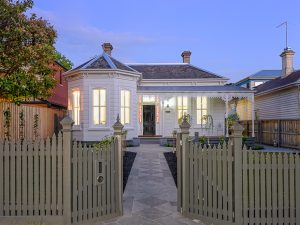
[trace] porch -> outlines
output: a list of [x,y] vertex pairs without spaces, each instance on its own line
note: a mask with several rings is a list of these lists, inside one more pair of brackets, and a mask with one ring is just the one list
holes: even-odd
[[[228,116],[235,112],[236,103],[239,99],[243,99],[251,104],[251,109],[254,109],[254,96],[253,91],[243,88],[232,86],[140,86],[138,89],[138,136],[161,136],[164,138],[172,137],[174,130],[179,132],[179,125],[181,122],[183,115],[187,115],[191,126],[190,133],[197,133],[201,136],[212,137],[229,136]],[[252,123],[254,123],[254,110],[252,110]],[[255,135],[253,128],[252,137]]]

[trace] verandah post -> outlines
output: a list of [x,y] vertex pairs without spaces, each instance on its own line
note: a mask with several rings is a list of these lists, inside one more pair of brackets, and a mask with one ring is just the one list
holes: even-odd
[[115,162],[115,173],[117,189],[116,196],[116,204],[117,210],[120,214],[121,216],[123,213],[123,203],[122,205],[123,197],[122,199],[123,191],[123,172],[122,147],[122,131],[123,127],[124,127],[120,121],[119,115],[118,115],[115,123],[113,126],[114,131],[114,135],[117,139],[117,148],[113,149],[116,151],[115,154],[116,157]]
[[232,125],[233,134],[231,135],[231,139],[233,144],[234,154],[234,175],[233,173],[234,179],[234,206],[235,224],[239,225],[243,224],[242,211],[243,202],[242,201],[242,162],[242,139],[243,135],[242,134],[244,129],[241,125],[236,122]]
[[188,210],[188,204],[187,206],[188,200],[188,193],[189,189],[188,185],[187,178],[189,176],[187,173],[187,163],[188,159],[187,150],[187,140],[189,136],[189,133],[190,125],[187,120],[187,118],[188,117],[184,116],[182,124],[180,126],[182,137],[181,141],[182,147],[182,212],[185,216]]
[[71,173],[71,161],[72,153],[71,155],[72,149],[72,127],[74,123],[74,121],[68,116],[67,116],[60,122],[63,128],[62,130],[63,132],[63,208],[64,224],[68,224],[67,225],[71,224],[71,216],[72,218],[71,205],[72,193],[71,178],[72,174]]

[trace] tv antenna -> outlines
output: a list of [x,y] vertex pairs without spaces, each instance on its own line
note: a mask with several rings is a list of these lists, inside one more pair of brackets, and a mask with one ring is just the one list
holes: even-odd
[[285,40],[286,50],[288,47],[288,22],[286,21],[282,23],[275,28],[278,28],[284,26],[285,26]]

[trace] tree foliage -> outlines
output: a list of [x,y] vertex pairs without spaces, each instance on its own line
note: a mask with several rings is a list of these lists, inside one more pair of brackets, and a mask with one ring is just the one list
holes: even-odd
[[32,98],[45,98],[51,95],[51,89],[55,86],[54,71],[49,68],[50,63],[55,59],[55,50],[54,46],[56,35],[56,31],[46,20],[39,18],[34,14],[29,14],[27,11],[33,7],[33,0],[0,0],[0,97],[16,103]]
[[73,64],[67,57],[60,53],[61,52],[56,51],[55,56],[56,61],[57,61],[67,69],[69,70],[72,69],[73,65]]

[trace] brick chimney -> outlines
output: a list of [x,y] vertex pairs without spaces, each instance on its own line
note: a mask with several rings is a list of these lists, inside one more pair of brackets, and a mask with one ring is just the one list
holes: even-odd
[[183,60],[183,63],[187,63],[190,64],[190,60],[191,52],[189,51],[183,51],[181,55]]
[[283,78],[289,75],[294,71],[293,62],[293,57],[295,53],[291,48],[285,48],[283,52],[282,52],[280,56],[281,56],[282,60],[282,75],[281,77]]
[[111,43],[103,43],[102,46],[104,52],[110,56],[111,56],[112,51],[113,49],[113,45],[112,47]]

